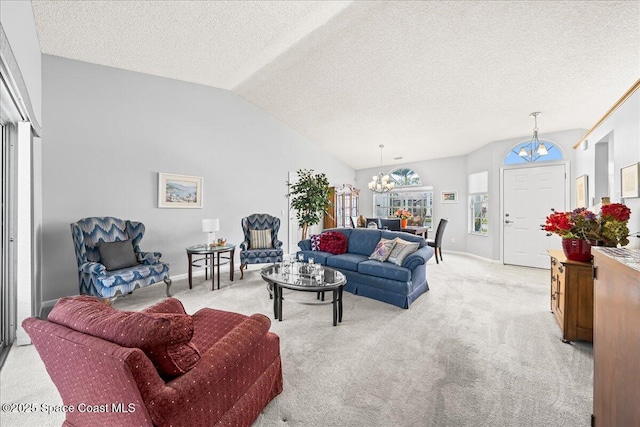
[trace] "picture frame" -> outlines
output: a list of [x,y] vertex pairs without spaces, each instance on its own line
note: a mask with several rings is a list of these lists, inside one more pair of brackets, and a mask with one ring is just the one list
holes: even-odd
[[586,174],[576,178],[576,208],[587,208],[589,198],[588,193],[588,176]]
[[441,203],[458,203],[458,192],[457,190],[455,191],[443,191],[441,194]]
[[621,192],[621,198],[635,198],[640,197],[640,162],[637,162],[628,166],[621,168],[620,172]]
[[203,177],[165,173],[158,172],[158,208],[170,208],[197,209],[203,207]]

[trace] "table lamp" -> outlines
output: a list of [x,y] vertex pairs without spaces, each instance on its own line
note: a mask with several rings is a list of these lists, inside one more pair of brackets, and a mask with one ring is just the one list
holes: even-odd
[[215,236],[215,232],[219,230],[219,218],[213,219],[202,219],[202,231],[207,233],[207,245],[210,245],[216,241]]

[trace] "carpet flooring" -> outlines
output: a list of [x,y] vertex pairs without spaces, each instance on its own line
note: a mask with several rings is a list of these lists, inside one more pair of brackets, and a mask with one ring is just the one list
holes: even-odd
[[[428,263],[427,272],[430,289],[407,310],[344,292],[344,322],[333,328],[331,304],[317,302],[313,293],[284,291],[283,322],[273,321],[271,330],[280,336],[284,381],[284,392],[271,402],[255,422],[256,427],[289,426],[475,426],[589,426],[592,406],[593,355],[591,343],[562,344],[560,331],[549,308],[549,271],[506,266],[463,255],[445,253],[445,261],[437,265],[433,259]],[[272,303],[256,266],[251,266],[243,280],[230,281],[224,276],[220,290],[210,291],[210,282],[201,277],[194,279],[194,289],[189,290],[186,280],[174,281],[172,291],[190,313],[209,307],[249,314],[262,313],[273,319]],[[0,399],[2,403],[62,404],[61,400],[33,346],[13,347],[0,374]],[[60,426],[64,415],[39,413],[1,413],[2,426]],[[139,310],[156,302],[164,296],[164,285],[139,290],[114,302],[114,307],[126,310]]]

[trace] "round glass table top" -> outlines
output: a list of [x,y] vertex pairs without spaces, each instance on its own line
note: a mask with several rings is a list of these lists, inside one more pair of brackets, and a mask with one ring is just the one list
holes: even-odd
[[261,272],[263,279],[269,282],[274,282],[281,286],[291,289],[313,291],[324,291],[330,289],[334,289],[344,285],[346,281],[344,274],[331,268],[316,264],[312,264],[296,262],[290,263],[276,263],[263,268]]
[[235,248],[235,245],[231,244],[226,244],[223,246],[210,246],[206,244],[202,244],[200,245],[196,245],[186,248],[187,252],[192,253],[209,253],[223,251],[227,251]]

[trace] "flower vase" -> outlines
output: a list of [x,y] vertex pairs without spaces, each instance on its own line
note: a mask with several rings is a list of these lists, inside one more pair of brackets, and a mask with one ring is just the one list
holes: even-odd
[[400,220],[400,224],[401,228],[406,228],[408,223],[408,219],[401,218]]
[[568,260],[576,261],[581,262],[590,262],[592,257],[591,256],[591,245],[588,241],[581,239],[562,238],[562,247],[565,255]]

